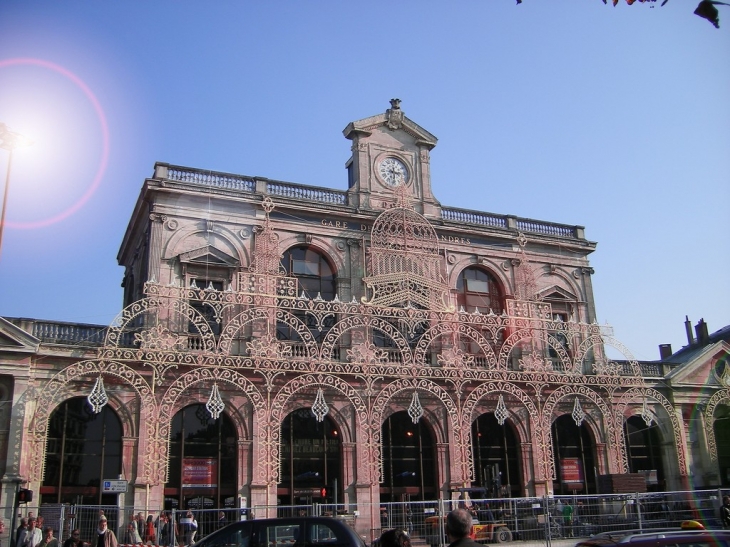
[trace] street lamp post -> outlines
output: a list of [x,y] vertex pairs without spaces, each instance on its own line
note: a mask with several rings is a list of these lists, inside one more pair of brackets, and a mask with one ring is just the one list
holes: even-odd
[[0,122],[0,148],[8,150],[9,154],[3,194],[2,209],[0,215],[0,255],[2,248],[2,241],[5,223],[6,212],[10,182],[10,177],[14,148],[29,146],[34,143],[28,138],[16,132],[10,130],[6,124]]

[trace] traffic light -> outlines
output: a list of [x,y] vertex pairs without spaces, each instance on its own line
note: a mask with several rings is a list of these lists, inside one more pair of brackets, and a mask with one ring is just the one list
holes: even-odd
[[324,487],[320,489],[320,494],[322,498],[326,498],[327,493],[327,489]]
[[33,491],[31,490],[22,488],[18,491],[17,496],[18,503],[27,503],[32,502],[33,498]]

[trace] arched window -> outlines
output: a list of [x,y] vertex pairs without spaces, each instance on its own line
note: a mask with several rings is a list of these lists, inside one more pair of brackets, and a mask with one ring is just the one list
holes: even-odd
[[45,473],[41,491],[41,503],[65,503],[99,505],[113,505],[117,503],[117,494],[103,494],[100,488],[102,479],[116,479],[121,472],[122,444],[122,427],[116,413],[106,404],[98,414],[94,413],[85,397],[76,397],[63,402],[50,416],[48,428]]
[[554,494],[571,494],[578,492],[585,494],[597,494],[597,486],[595,473],[594,444],[592,436],[587,425],[583,422],[579,427],[570,414],[564,414],[556,419],[552,425],[553,448],[558,481],[554,484]]
[[519,470],[520,453],[515,433],[508,421],[501,426],[493,413],[487,413],[479,416],[472,424],[472,448],[476,474],[476,485],[483,487],[485,497],[509,497],[522,495],[522,482]]
[[[327,301],[333,300],[336,294],[336,277],[333,268],[323,254],[307,246],[299,246],[287,250],[282,257],[282,263],[287,275],[297,278],[299,285],[299,297],[303,293],[306,298],[313,299],[320,298]],[[315,340],[321,341],[335,322],[335,318],[331,315],[324,319],[323,324],[319,324],[314,316],[301,311],[292,313],[305,324],[312,334]],[[280,321],[277,325],[277,339],[298,342],[302,339],[293,327]]]
[[664,472],[661,457],[661,447],[659,427],[655,422],[648,426],[644,420],[638,416],[632,416],[624,422],[625,442],[630,473],[645,473],[647,480],[647,490],[652,491],[664,490]]
[[220,507],[230,507],[235,506],[237,478],[237,437],[234,424],[224,412],[214,421],[204,404],[193,404],[179,411],[172,420],[170,436],[169,471],[168,482],[165,488],[165,509]]
[[457,280],[456,288],[457,294],[457,310],[462,308],[468,312],[473,312],[478,308],[481,313],[488,313],[490,309],[496,314],[501,314],[504,308],[503,303],[503,294],[495,277],[486,271],[480,268],[471,266],[462,271]]
[[[341,472],[341,442],[339,432],[334,423],[327,415],[321,423],[317,421],[310,408],[303,408],[294,411],[287,416],[282,424],[281,433],[281,474],[279,486],[280,494],[289,500],[289,504],[311,504],[312,500],[323,502],[336,498],[341,499],[341,493],[343,488]],[[340,491],[336,496],[334,489],[335,484]],[[324,487],[326,496],[321,496]]]
[[436,485],[438,475],[435,454],[435,442],[423,418],[415,424],[406,411],[399,411],[388,417],[382,425],[381,433],[383,456],[383,474],[381,486],[381,501],[403,501],[407,495],[412,500],[436,499],[438,490]]

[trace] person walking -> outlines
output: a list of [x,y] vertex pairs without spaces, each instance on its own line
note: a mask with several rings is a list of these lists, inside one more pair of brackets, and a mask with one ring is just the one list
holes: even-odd
[[108,528],[106,517],[102,516],[98,525],[96,542],[90,547],[118,547],[118,541],[113,531]]
[[51,526],[46,526],[44,530],[44,537],[40,543],[40,547],[59,547],[59,542],[57,538],[55,538],[53,534],[55,532]]
[[723,496],[722,501],[722,505],[720,509],[721,520],[723,525],[723,529],[730,529],[730,496]]
[[63,547],[82,547],[83,543],[80,538],[80,529],[77,528],[72,530],[69,538],[64,542]]
[[466,509],[456,509],[448,513],[446,520],[446,532],[449,543],[449,547],[484,547],[469,537],[473,527],[472,516]]
[[38,547],[43,539],[43,535],[40,529],[37,528],[37,522],[35,518],[29,518],[28,523],[28,528],[26,532],[21,538],[22,544],[21,546],[19,543],[19,547]]
[[566,501],[563,508],[562,512],[564,529],[564,534],[568,537],[573,537],[573,521],[574,509],[570,502]]

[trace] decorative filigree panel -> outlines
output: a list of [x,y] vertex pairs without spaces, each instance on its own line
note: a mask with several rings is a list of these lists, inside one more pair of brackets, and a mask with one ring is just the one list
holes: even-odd
[[[136,392],[142,401],[142,408],[152,411],[153,416],[156,407],[151,388],[143,377],[136,371],[125,364],[112,362],[82,361],[62,369],[48,381],[38,395],[35,412],[31,426],[30,460],[29,481],[42,481],[45,464],[46,439],[49,419],[52,412],[65,398],[68,386],[80,379],[86,379],[97,378],[101,375],[107,375],[119,378],[132,390]],[[144,470],[145,476],[140,478],[141,482],[157,483],[152,482],[155,468],[153,461],[145,461]],[[151,421],[145,425],[145,435],[149,438],[154,438],[154,425]]]
[[705,410],[704,417],[705,430],[711,461],[717,461],[718,457],[717,450],[717,446],[714,425],[715,419],[714,414],[716,409],[719,404],[730,404],[730,389],[726,389],[716,392],[710,399]]
[[685,455],[687,452],[681,431],[682,424],[677,416],[676,409],[666,397],[658,391],[652,388],[641,388],[637,387],[628,390],[622,394],[616,405],[616,415],[617,425],[623,432],[623,423],[626,407],[632,403],[636,403],[641,404],[648,399],[652,399],[660,404],[666,412],[667,417],[670,421],[674,435],[674,441],[678,462],[678,468],[679,474],[685,476],[689,474],[689,470],[687,464]]

